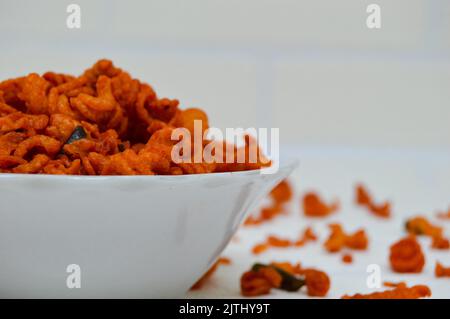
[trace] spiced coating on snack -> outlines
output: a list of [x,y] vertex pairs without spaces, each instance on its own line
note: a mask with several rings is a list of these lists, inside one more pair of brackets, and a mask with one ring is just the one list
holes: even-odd
[[251,270],[244,273],[241,277],[240,284],[241,282],[241,295],[249,297],[264,295],[269,294],[272,288],[278,288],[281,284],[282,280],[282,276],[274,269],[270,267],[262,267],[257,270]]
[[[111,61],[103,59],[97,62],[79,76],[68,75],[63,73],[47,72],[42,75],[31,73],[25,76],[0,82],[0,173],[66,174],[75,175],[175,175],[237,171],[257,169],[270,165],[270,161],[264,157],[251,137],[245,137],[245,144],[242,148],[227,144],[221,141],[215,141],[220,149],[227,149],[227,154],[233,161],[241,153],[245,154],[243,162],[228,162],[218,155],[210,162],[201,157],[199,161],[194,159],[194,154],[181,164],[172,158],[173,146],[180,141],[172,139],[172,134],[176,128],[184,128],[193,134],[196,123],[201,124],[201,133],[210,128],[207,114],[199,108],[180,109],[178,100],[158,96],[151,86],[136,79],[132,78],[130,74],[115,66]],[[211,141],[202,139],[196,152],[202,152]],[[258,151],[256,159],[250,160],[249,150]]]
[[328,239],[324,242],[324,246],[327,251],[333,253],[340,251],[344,248],[347,248],[355,250],[366,250],[369,242],[368,237],[364,229],[358,230],[352,234],[346,233],[341,225],[336,223],[334,223],[329,225],[330,233]]
[[326,217],[335,212],[339,209],[339,202],[336,201],[330,204],[325,203],[319,196],[319,195],[314,192],[308,192],[303,196],[302,203],[304,215],[310,217]]
[[257,296],[269,294],[272,288],[274,288],[290,292],[298,292],[302,287],[306,287],[306,291],[309,296],[318,297],[325,297],[329,290],[331,285],[330,277],[323,271],[312,268],[302,268],[300,264],[294,265],[288,262],[282,262],[280,263],[274,262],[267,265],[258,263],[254,264],[250,271],[245,272],[241,278],[241,294],[244,296]]
[[201,278],[199,278],[195,284],[191,287],[191,290],[197,290],[202,288],[205,284],[212,276],[216,271],[220,264],[221,265],[230,265],[232,261],[228,258],[224,257],[220,257],[208,270],[208,271],[203,274]]
[[353,257],[352,255],[347,253],[347,254],[342,255],[341,259],[343,263],[347,264],[351,264],[353,261]]
[[377,204],[373,199],[366,187],[362,184],[357,184],[355,190],[355,201],[357,205],[364,207],[370,212],[374,215],[383,218],[389,218],[391,215],[391,203],[387,201]]
[[272,220],[278,216],[286,213],[287,204],[291,201],[293,196],[293,192],[292,187],[289,181],[284,180],[274,187],[269,194],[269,198],[270,202],[269,204],[261,208],[258,214],[249,216],[245,221],[243,225],[249,226],[253,226],[261,224]]
[[436,262],[435,269],[435,275],[437,278],[442,277],[450,277],[450,267],[446,267],[439,262]]
[[430,297],[432,293],[429,287],[425,285],[416,285],[409,288],[405,283],[401,282],[402,283],[384,283],[385,286],[393,288],[388,290],[366,294],[344,295],[341,299],[416,299],[421,298]]
[[318,238],[311,227],[307,227],[299,236],[297,239],[293,240],[272,235],[267,236],[265,240],[253,246],[252,253],[256,255],[260,254],[266,251],[271,247],[278,248],[301,247],[310,242],[316,241]]
[[435,249],[445,250],[450,248],[450,243],[449,239],[445,238],[443,232],[443,228],[435,225],[431,223],[428,219],[422,216],[418,216],[413,218],[408,219],[405,225],[406,230],[411,234],[417,235],[421,235],[431,237],[432,241],[431,247]]
[[420,273],[425,265],[425,257],[423,253],[420,245],[417,241],[414,235],[409,236],[404,238],[393,244],[390,248],[390,254],[389,258],[392,270],[399,273]]

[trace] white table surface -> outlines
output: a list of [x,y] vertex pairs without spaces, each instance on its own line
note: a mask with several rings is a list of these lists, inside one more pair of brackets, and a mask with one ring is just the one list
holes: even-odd
[[[289,207],[287,215],[278,217],[272,221],[256,227],[241,227],[233,241],[228,246],[222,255],[232,259],[232,265],[220,266],[216,272],[201,289],[187,293],[187,298],[241,298],[239,283],[240,275],[256,262],[284,261],[299,262],[306,267],[315,267],[326,271],[331,279],[331,287],[327,297],[332,298],[339,298],[344,294],[369,293],[375,290],[367,287],[367,265],[378,264],[381,269],[382,281],[406,281],[409,285],[426,284],[430,287],[434,298],[450,298],[450,278],[435,278],[434,273],[435,262],[439,259],[445,266],[450,266],[450,250],[435,250],[430,248],[430,241],[427,237],[420,239],[426,258],[426,264],[421,274],[396,274],[390,270],[388,259],[390,245],[405,235],[404,222],[409,216],[422,215],[430,216],[431,220],[444,227],[446,236],[450,236],[450,220],[444,221],[434,218],[436,211],[445,210],[450,206],[450,150],[414,150],[330,149],[309,148],[300,150],[288,149],[281,153],[286,157],[296,157],[300,159],[300,167],[290,176],[295,188],[294,200]],[[344,264],[341,260],[342,253],[332,254],[326,252],[322,246],[329,233],[327,225],[332,222],[339,222],[350,232],[363,227],[369,235],[369,249],[363,252],[350,251],[354,259],[353,264]],[[299,208],[300,197],[306,190],[317,190],[328,201],[338,197],[342,206],[339,212],[325,219],[313,219],[304,217]],[[256,256],[250,252],[253,245],[262,241],[270,234],[295,239],[306,226],[311,226],[319,236],[318,241],[299,248],[275,248]],[[354,184],[359,181],[364,182],[374,196],[376,201],[391,200],[393,204],[393,215],[388,221],[373,216],[365,210],[354,205]],[[290,293],[274,289],[266,298],[310,298],[303,292]]]

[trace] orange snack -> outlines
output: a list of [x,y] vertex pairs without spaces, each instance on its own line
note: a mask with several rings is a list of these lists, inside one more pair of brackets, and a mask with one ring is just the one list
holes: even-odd
[[435,272],[435,276],[438,277],[450,277],[450,267],[444,267],[441,263],[437,262],[436,261]]
[[248,226],[251,225],[258,225],[264,222],[271,220],[277,216],[285,212],[282,206],[280,205],[273,204],[273,205],[266,207],[261,208],[260,212],[258,216],[250,216],[245,220],[244,225]]
[[330,287],[330,280],[328,276],[325,272],[310,268],[303,270],[303,274],[305,275],[305,279],[307,288],[307,292],[309,296],[315,296],[322,297],[326,295]]
[[342,226],[338,224],[330,224],[329,227],[331,231],[329,237],[324,244],[325,248],[330,252],[335,252],[340,251],[344,246],[345,248],[345,243],[347,236],[343,230]]
[[285,248],[292,247],[300,247],[311,241],[316,241],[317,237],[313,232],[312,228],[308,227],[304,231],[297,240],[293,241],[283,238],[278,237],[273,235],[269,235],[264,242],[256,244],[252,249],[252,253],[257,255],[266,251],[271,247]]
[[303,211],[305,216],[312,217],[325,217],[335,212],[339,209],[339,204],[337,201],[329,205],[323,202],[317,194],[313,192],[309,192],[304,195],[303,200]]
[[359,230],[354,233],[355,234],[349,235],[347,235],[347,237],[345,241],[345,246],[348,248],[358,250],[363,250],[367,249],[368,243],[368,239],[364,230]]
[[392,269],[396,272],[403,273],[420,273],[425,265],[425,258],[421,248],[413,234],[393,244],[390,249],[390,256],[389,258]]
[[343,262],[347,264],[349,264],[353,262],[353,256],[350,254],[345,254],[343,255],[342,256],[342,262]]
[[391,204],[387,201],[383,203],[379,204],[375,204],[367,189],[361,184],[357,184],[355,191],[356,195],[355,196],[355,201],[358,205],[366,207],[370,212],[379,217],[386,218],[390,217],[391,213]]
[[241,294],[247,297],[258,296],[262,295],[269,294],[272,287],[271,283],[265,278],[263,274],[253,271],[246,271],[241,277]]
[[231,260],[225,257],[222,257],[217,260],[203,276],[191,287],[191,290],[196,290],[202,288],[205,283],[214,273],[217,269],[219,265],[227,265],[231,264]]
[[[131,77],[128,73],[117,67],[109,60],[100,60],[78,77],[51,72],[40,75],[34,73],[21,77],[0,82],[0,173],[64,174],[79,175],[171,175],[237,171],[258,169],[271,164],[262,154],[254,139],[245,135],[245,146],[239,147],[218,141],[201,140],[198,148],[193,146],[193,152],[185,156],[181,162],[172,158],[172,151],[179,140],[172,140],[172,133],[178,128],[184,128],[189,132],[193,132],[196,119],[202,125],[200,133],[209,128],[208,118],[203,110],[196,108],[180,109],[178,100],[159,97],[151,86]],[[220,153],[221,147],[214,148],[219,153],[212,162],[202,157],[197,157],[211,144],[223,147],[234,162],[226,162],[225,153]],[[243,162],[237,162],[239,154],[244,154]],[[283,190],[277,197],[286,198]]]
[[259,272],[260,273],[269,281],[273,288],[277,288],[280,287],[282,281],[282,277],[274,268],[270,267],[263,267],[256,272]]
[[345,233],[341,225],[339,224],[331,224],[329,225],[331,232],[329,238],[325,241],[324,245],[328,252],[337,252],[344,248],[348,248],[358,250],[363,250],[367,249],[368,245],[368,239],[366,234],[364,230],[359,230],[354,233],[349,235]]
[[271,204],[265,207],[261,208],[258,216],[250,216],[245,220],[244,225],[258,225],[264,222],[271,220],[277,216],[281,214],[285,213],[285,204],[289,202],[292,198],[293,191],[291,186],[287,180],[283,180],[283,181],[273,188],[269,195],[271,200]]
[[431,247],[435,249],[439,249],[444,250],[450,249],[450,243],[449,239],[445,238],[441,236],[434,236],[436,237],[432,237],[432,243]]
[[304,269],[300,267],[300,264],[294,265],[287,262],[278,263],[274,262],[268,265],[260,264],[254,264],[251,270],[244,273],[241,279],[241,293],[245,296],[256,296],[270,293],[271,288],[275,288],[287,291],[294,292],[299,290],[305,285],[309,296],[314,296],[321,297],[326,295],[330,288],[330,280],[327,274],[322,271],[311,268]]
[[292,263],[288,262],[273,262],[270,264],[289,273],[294,274],[302,274],[303,272],[303,270],[300,263],[298,263],[294,265]]
[[271,289],[280,287],[282,280],[281,275],[274,269],[270,267],[261,267],[257,270],[251,270],[244,273],[241,277],[241,291],[242,295],[247,297],[264,295],[269,294]]
[[423,235],[431,237],[432,241],[432,248],[439,249],[450,249],[450,241],[443,236],[443,231],[442,227],[436,226],[431,223],[424,217],[419,216],[410,219],[406,222],[405,226],[408,232],[415,235]]
[[405,282],[391,282],[385,281],[387,282],[383,282],[383,286],[388,287],[394,288],[403,287],[407,287],[407,286]]
[[276,236],[272,235],[269,235],[264,242],[255,245],[252,249],[252,253],[256,255],[266,251],[267,250],[271,247],[280,247],[278,248],[284,247],[284,248],[292,246],[294,244],[288,239],[280,238]]
[[303,233],[298,240],[294,242],[294,245],[298,247],[302,246],[311,241],[316,241],[318,238],[311,227],[307,227],[304,231]]
[[267,244],[273,247],[290,247],[291,245],[291,241],[287,239],[282,239],[278,237],[274,236],[268,236],[267,239]]
[[256,244],[252,249],[252,253],[256,255],[264,252],[270,248],[270,245],[265,242],[264,243]]
[[292,199],[293,193],[293,192],[292,188],[290,184],[287,180],[283,180],[283,181],[273,188],[269,195],[273,200],[274,202],[278,204],[282,204],[288,202]]
[[411,287],[407,287],[405,283],[397,283],[399,284],[391,283],[385,283],[385,287],[386,286],[394,288],[389,290],[367,294],[356,294],[352,296],[346,295],[343,296],[342,299],[415,299],[427,297],[431,297],[431,291],[429,287],[424,285],[416,285]]
[[424,235],[432,237],[437,236],[441,236],[442,234],[442,228],[434,225],[429,222],[426,218],[421,216],[417,216],[408,220],[405,225],[408,232],[415,235]]

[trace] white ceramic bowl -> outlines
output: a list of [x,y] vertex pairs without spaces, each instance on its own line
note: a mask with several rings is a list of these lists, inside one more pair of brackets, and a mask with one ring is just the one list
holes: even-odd
[[[0,174],[0,298],[161,298],[182,296],[190,287],[218,257],[242,221],[246,213],[277,183],[287,176],[296,166],[296,162],[281,167],[276,174],[262,174],[258,171],[177,176],[69,176]],[[80,288],[68,288],[67,281],[68,277],[67,266],[74,264],[80,267]]]

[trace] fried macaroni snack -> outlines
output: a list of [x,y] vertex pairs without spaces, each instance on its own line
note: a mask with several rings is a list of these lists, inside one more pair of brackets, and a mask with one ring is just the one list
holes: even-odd
[[387,282],[389,283],[384,283],[385,286],[393,288],[388,290],[366,294],[356,294],[351,296],[347,295],[343,295],[342,299],[416,299],[430,297],[432,293],[429,287],[425,285],[416,285],[409,288],[404,282],[398,283],[391,283]]
[[[24,173],[90,175],[173,175],[236,171],[256,169],[270,165],[270,161],[258,155],[256,160],[250,161],[247,152],[244,161],[189,161],[175,162],[171,155],[172,149],[178,141],[171,138],[174,128],[185,128],[194,135],[194,121],[200,121],[203,132],[208,128],[208,117],[202,110],[195,108],[180,110],[178,100],[158,97],[151,86],[131,77],[128,73],[116,67],[108,60],[100,60],[78,77],[70,75],[51,72],[40,75],[34,73],[21,77],[0,82],[0,173]],[[258,148],[247,135],[245,147],[240,148],[220,143],[220,154],[214,154],[222,158],[236,158],[239,150],[247,150]],[[192,159],[199,151],[203,151],[209,141],[201,140],[200,149],[192,150]]]
[[308,296],[322,297],[326,295],[330,288],[331,282],[329,276],[323,271],[311,268],[302,268],[300,264],[293,265],[287,262],[281,263],[272,263],[268,265],[258,263],[253,265],[252,269],[244,273],[241,277],[241,294],[248,297],[255,296],[259,296],[269,294],[272,288],[293,292],[300,290],[305,285]]
[[414,235],[410,235],[404,238],[393,244],[390,248],[390,254],[389,258],[392,270],[398,273],[420,273],[425,265],[425,257],[423,253],[420,245],[417,241]]

